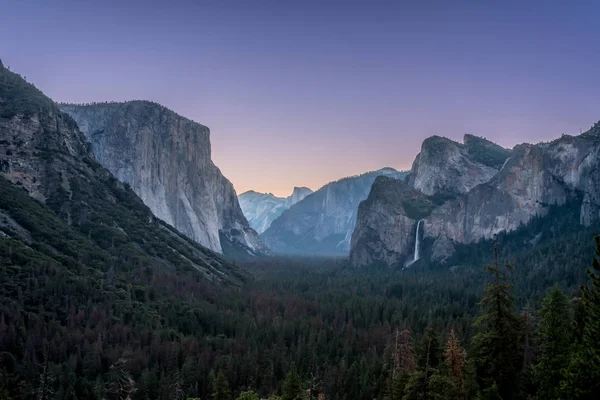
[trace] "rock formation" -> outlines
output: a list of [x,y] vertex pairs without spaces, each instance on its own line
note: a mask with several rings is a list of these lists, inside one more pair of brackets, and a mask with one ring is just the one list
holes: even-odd
[[[133,191],[119,181],[95,160],[91,147],[73,119],[60,111],[54,102],[19,76],[0,66],[0,174],[5,189],[2,193],[6,209],[0,211],[5,217],[6,224],[17,240],[35,241],[35,250],[71,268],[70,259],[78,259],[80,250],[88,254],[97,249],[100,257],[113,257],[110,265],[98,265],[96,260],[87,261],[89,268],[97,268],[100,274],[115,263],[127,259],[126,267],[153,270],[183,271],[187,268],[197,269],[212,281],[239,282],[239,273],[212,251],[192,241],[155,217]],[[40,212],[40,218],[28,226],[18,224],[18,220],[27,220],[23,210],[35,210]],[[23,197],[19,207],[9,206],[17,196]],[[85,242],[86,249],[73,248],[74,244]],[[30,196],[45,205],[31,204]]]
[[[409,185],[427,198],[420,200],[428,211],[423,217],[423,236],[434,241],[429,257],[442,261],[451,256],[455,243],[469,243],[489,238],[502,231],[510,231],[529,221],[535,215],[544,215],[551,204],[561,205],[572,199],[581,199],[581,223],[587,225],[600,218],[600,184],[600,125],[596,124],[590,131],[578,136],[567,135],[548,143],[518,145],[509,153],[494,145],[473,137],[466,137],[463,145],[438,137],[427,139],[411,170]],[[372,192],[360,209],[351,252],[351,260],[356,266],[380,262],[391,265],[405,259],[412,252],[414,228],[417,218],[398,206],[406,201],[408,190],[392,192],[381,189]],[[382,223],[387,218],[409,218],[412,224],[405,221],[393,229]],[[380,193],[386,193],[385,205],[375,208],[367,206],[379,202]],[[390,246],[386,252],[369,250],[383,245]],[[371,227],[367,234],[366,227]]]
[[233,187],[211,160],[210,132],[208,128],[181,116],[158,104],[145,101],[132,101],[123,103],[102,103],[87,105],[62,104],[61,109],[75,120],[90,142],[97,160],[121,181],[128,184],[152,211],[157,216],[197,242],[217,252],[232,255],[248,254],[253,255],[263,254],[268,252],[255,231],[251,229],[241,210]]
[[251,190],[241,194],[238,198],[241,208],[251,227],[260,234],[270,227],[272,222],[293,205],[297,203],[313,192],[311,189],[304,187],[295,187],[291,195],[285,198],[275,196],[271,193],[260,193]]
[[401,179],[406,176],[406,172],[399,172],[391,168],[385,168],[380,170],[353,177],[344,178],[326,185],[305,198],[282,213],[261,236],[272,250],[279,253],[296,254],[347,255],[349,250],[351,237],[356,221],[358,206],[361,201],[367,198],[373,182],[377,176],[385,176]]

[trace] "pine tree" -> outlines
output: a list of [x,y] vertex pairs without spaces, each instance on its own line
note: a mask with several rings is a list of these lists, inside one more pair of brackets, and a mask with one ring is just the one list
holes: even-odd
[[411,373],[408,378],[404,392],[403,400],[416,400],[429,398],[429,381],[432,375],[437,373],[441,358],[441,348],[435,332],[430,326],[425,331],[424,335],[418,347],[418,370]]
[[[423,370],[437,369],[442,358],[442,353],[440,344],[435,330],[430,326],[426,328],[426,330],[418,348],[418,366]],[[428,373],[429,377],[432,373]]]
[[48,347],[47,342],[44,347],[44,361],[41,367],[42,370],[40,375],[38,388],[36,392],[36,400],[45,400],[52,399],[54,395],[53,387],[54,379],[48,369]]
[[214,378],[212,382],[212,389],[211,400],[231,400],[231,392],[229,382],[221,370],[217,374]]
[[456,379],[449,375],[441,373],[436,373],[430,377],[428,385],[428,400],[458,400],[465,399],[464,391],[458,386]]
[[466,359],[466,351],[461,347],[453,329],[452,328],[446,345],[445,354],[445,363],[448,369],[449,374],[455,381],[458,387],[462,389],[464,388],[464,367]]
[[[505,399],[514,398],[518,390],[519,374],[523,365],[523,349],[522,338],[523,324],[522,319],[513,311],[513,299],[510,293],[511,285],[506,274],[499,265],[498,260],[497,249],[493,248],[495,263],[486,267],[494,279],[486,285],[480,304],[483,313],[477,318],[475,325],[481,330],[473,337],[473,345],[477,379],[480,388],[484,396],[493,398],[496,394]],[[506,270],[512,267],[507,265]]]
[[540,314],[540,322],[538,330],[538,340],[540,351],[538,362],[534,368],[534,376],[538,387],[537,398],[551,400],[560,398],[559,382],[563,381],[565,377],[564,371],[568,364],[571,353],[572,333],[572,315],[568,300],[556,284],[543,299]]
[[294,364],[292,366],[285,379],[283,385],[282,400],[298,400],[303,398],[304,392],[301,386],[301,381],[298,373]]
[[111,365],[108,376],[107,395],[107,399],[112,400],[124,400],[128,399],[133,390],[133,381],[128,372],[126,365],[128,361],[121,357],[118,361]]
[[408,329],[400,330],[396,328],[394,342],[394,350],[392,356],[393,366],[390,371],[384,391],[384,400],[400,400],[403,398],[409,375],[415,371],[416,364],[412,344],[412,332]]
[[428,398],[428,380],[425,372],[421,370],[418,370],[412,373],[411,373],[405,386],[403,400],[424,400]]
[[567,370],[567,377],[562,386],[562,398],[579,400],[596,399],[600,397],[600,236],[595,236],[595,254],[592,264],[592,270],[588,270],[588,275],[591,281],[591,285],[581,288],[582,292],[580,310],[583,314],[582,327],[576,327],[582,330],[581,337],[573,354]]
[[259,396],[258,395],[255,391],[251,390],[250,391],[246,391],[241,393],[240,394],[236,399],[237,400],[259,400]]

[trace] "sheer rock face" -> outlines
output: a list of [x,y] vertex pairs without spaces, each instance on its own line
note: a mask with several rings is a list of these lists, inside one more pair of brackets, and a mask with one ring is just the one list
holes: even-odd
[[426,211],[434,205],[426,195],[412,188],[401,180],[381,176],[374,180],[368,199],[360,203],[356,227],[352,235],[350,259],[353,264],[362,266],[377,263],[381,263],[389,265],[402,264],[412,255],[415,246],[416,228],[419,217],[419,210],[415,210],[413,205],[424,206]]
[[[468,243],[491,237],[500,232],[513,230],[536,214],[543,215],[551,204],[563,204],[570,199],[582,198],[581,211],[581,223],[587,225],[600,218],[600,127],[597,123],[589,132],[578,136],[564,136],[549,143],[517,145],[503,163],[503,153],[499,148],[484,142],[473,143],[480,138],[465,137],[465,144],[461,146],[447,139],[436,137],[427,139],[413,166],[408,184],[421,192],[434,205],[423,218],[423,236],[434,241],[429,257],[443,261],[453,254],[453,243]],[[367,202],[378,204],[378,199],[370,197],[387,195],[379,207],[360,206],[351,254],[362,255],[351,259],[356,264],[363,265],[379,262],[393,265],[412,250],[415,224],[418,218],[412,218],[400,204],[406,200],[409,191],[395,191],[389,190],[372,191]],[[390,218],[397,220],[410,217],[414,223],[396,222],[393,228],[383,223],[375,224],[371,221],[385,221]],[[377,248],[384,245],[391,250],[391,243],[395,243],[395,256],[381,253]],[[389,181],[381,184],[395,185]]]
[[[226,282],[239,282],[240,274],[234,272],[231,267],[212,251],[189,240],[156,218],[140,199],[96,160],[90,145],[74,120],[60,111],[55,103],[20,77],[0,66],[0,124],[0,175],[16,186],[22,187],[32,197],[48,206],[55,214],[69,225],[96,239],[91,230],[104,225],[109,229],[117,229],[125,238],[140,237],[139,232],[152,234],[159,241],[175,240],[180,248],[173,250],[172,258],[153,254],[133,239],[131,244],[136,246],[133,257],[145,257],[153,261],[152,267],[173,269],[186,265],[201,272],[210,280]],[[19,226],[1,209],[7,224],[26,242],[29,238],[26,229]]]
[[[458,143],[444,137],[434,136],[427,139],[423,142],[421,151],[413,163],[410,176],[409,184],[416,189],[427,195],[444,194],[461,194],[467,192],[479,184],[487,182],[498,172],[499,166],[492,160],[487,160],[483,157],[476,157],[477,146],[488,146],[485,150],[489,151],[493,144],[483,139],[474,137],[470,135],[465,135],[465,144]],[[501,153],[505,153],[504,160],[508,155],[508,151],[497,146]]]
[[295,187],[292,194],[286,198],[278,197],[270,193],[261,193],[253,191],[248,191],[238,196],[238,198],[241,208],[251,227],[260,234],[270,227],[271,223],[281,215],[284,211],[288,209],[293,205],[297,203],[313,192],[311,189],[304,187]]
[[128,184],[152,211],[157,216],[197,242],[219,253],[240,252],[254,255],[268,252],[255,231],[251,229],[241,210],[233,187],[211,160],[210,132],[208,128],[178,115],[172,111],[155,103],[140,101],[86,105],[61,105],[61,110],[73,118],[90,141],[97,160],[121,181]]
[[329,183],[305,198],[282,213],[261,236],[273,251],[286,254],[300,254],[347,255],[349,251],[352,234],[356,221],[357,212],[359,203],[366,198],[376,177],[382,175],[402,179],[406,176],[406,172],[400,172],[390,168],[385,168],[380,170],[357,176],[345,178],[335,182]]

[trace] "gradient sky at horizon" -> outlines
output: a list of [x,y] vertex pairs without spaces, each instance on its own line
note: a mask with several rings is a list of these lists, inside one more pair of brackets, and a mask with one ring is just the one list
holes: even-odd
[[387,166],[403,169],[409,168],[424,138],[436,134],[460,140],[466,132],[486,137],[508,148],[520,142],[535,142],[586,129],[600,118],[600,2],[588,1],[311,1],[260,0],[254,1],[156,1],[0,0],[0,59],[57,101],[78,102],[142,99],[153,100],[211,128],[212,158],[239,193],[250,189],[287,196],[295,185],[316,189],[329,181]]

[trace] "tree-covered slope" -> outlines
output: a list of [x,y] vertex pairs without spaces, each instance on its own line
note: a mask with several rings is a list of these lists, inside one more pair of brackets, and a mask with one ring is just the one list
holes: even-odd
[[[98,247],[109,253],[123,264],[134,264],[153,269],[170,269],[174,271],[197,270],[209,280],[239,282],[241,275],[214,253],[188,239],[152,215],[150,211],[128,186],[119,182],[105,169],[96,163],[83,134],[72,119],[59,111],[52,101],[18,75],[0,66],[0,175],[15,185],[21,186],[34,198],[44,203],[74,230],[86,236]],[[10,215],[13,210],[3,210]]]

